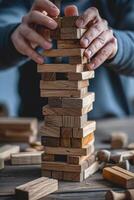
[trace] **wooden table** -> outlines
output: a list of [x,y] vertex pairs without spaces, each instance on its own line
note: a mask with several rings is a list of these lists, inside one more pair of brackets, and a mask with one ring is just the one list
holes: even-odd
[[[103,200],[104,198],[105,192],[111,188],[118,191],[121,191],[121,188],[118,188],[108,182],[104,181],[101,174],[99,172],[94,175],[83,182],[82,183],[64,182],[59,182],[59,189],[57,193],[52,194],[45,198],[43,199],[52,200],[58,200],[56,199],[65,200],[72,199],[78,200],[82,199],[83,200],[88,200],[86,199],[95,200]],[[14,195],[14,188],[17,186],[22,184],[26,182],[37,178],[40,177],[41,173],[40,166],[22,166],[18,167],[14,166],[6,165],[5,169],[1,171],[0,172],[0,200],[13,200],[14,198],[13,193]],[[108,144],[104,144],[103,141],[107,138],[111,131],[115,131],[120,130],[127,132],[129,135],[129,139],[131,142],[134,141],[134,118],[126,118],[128,119],[114,120],[116,119],[98,121],[97,123],[96,140],[96,149],[101,148],[105,148],[109,149],[109,145]]]

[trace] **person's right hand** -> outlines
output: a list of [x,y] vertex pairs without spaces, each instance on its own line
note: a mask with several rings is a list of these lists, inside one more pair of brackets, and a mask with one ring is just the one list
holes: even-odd
[[48,0],[35,0],[35,1],[30,11],[27,15],[22,18],[22,22],[13,33],[12,32],[11,39],[13,44],[17,50],[19,52],[22,54],[27,56],[39,64],[43,64],[44,60],[43,57],[36,52],[34,47],[40,46],[44,49],[50,49],[52,46],[50,38],[46,37],[44,37],[40,34],[38,33],[36,29],[36,25],[40,25],[49,29],[53,30],[57,28],[57,23],[50,17],[55,17],[59,15],[59,10],[53,3]]

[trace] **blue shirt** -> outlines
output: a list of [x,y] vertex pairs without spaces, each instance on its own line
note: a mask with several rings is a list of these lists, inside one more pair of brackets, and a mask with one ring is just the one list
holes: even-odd
[[[116,117],[123,117],[128,115],[133,114],[133,110],[132,101],[134,97],[134,81],[133,77],[134,73],[134,9],[134,0],[68,0],[63,2],[62,7],[62,15],[63,13],[63,9],[66,5],[73,4],[77,5],[81,14],[88,8],[91,6],[95,6],[99,9],[100,15],[108,21],[110,27],[112,27],[115,35],[117,37],[119,49],[115,57],[111,60],[105,63],[95,71],[96,77],[91,81],[89,89],[90,91],[94,91],[96,95],[96,98],[93,111],[88,115],[93,118]],[[24,59],[15,49],[12,44],[10,39],[10,35],[17,25],[21,20],[22,16],[26,14],[29,10],[31,5],[32,5],[32,1],[24,0],[9,1],[7,0],[0,0],[0,59],[0,65],[4,67],[16,65],[21,62],[17,62]],[[22,99],[21,104],[21,115],[33,115],[33,112],[37,116],[41,115],[41,105],[47,102],[43,100],[39,107],[39,102],[41,102],[39,98],[39,81],[36,80],[40,78],[36,73],[36,65],[31,61],[24,64],[20,70],[20,74],[19,93]],[[12,15],[12,22],[10,19]]]

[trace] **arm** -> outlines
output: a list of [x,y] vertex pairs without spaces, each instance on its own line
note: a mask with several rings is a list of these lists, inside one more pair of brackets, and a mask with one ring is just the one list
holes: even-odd
[[21,54],[17,52],[12,43],[10,37],[12,33],[16,28],[21,21],[22,16],[25,15],[25,14],[28,10],[22,0],[18,2],[17,0],[13,3],[9,1],[1,1],[0,6],[0,68],[3,67],[3,68],[15,65],[15,64],[21,60],[25,59],[24,58]]

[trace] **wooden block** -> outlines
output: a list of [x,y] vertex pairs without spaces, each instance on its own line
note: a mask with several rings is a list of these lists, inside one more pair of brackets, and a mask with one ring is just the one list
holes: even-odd
[[79,182],[83,181],[83,173],[75,172],[64,172],[63,175],[63,180],[66,181],[72,181]]
[[73,134],[73,129],[71,128],[63,128],[65,127],[61,128],[61,138],[72,138]]
[[93,106],[92,105],[88,105],[83,108],[62,108],[54,107],[56,108],[52,107],[49,107],[51,106],[47,105],[43,107],[43,115],[47,115],[60,116],[65,116],[63,115],[68,116],[80,116],[85,114],[91,111]]
[[53,178],[52,177],[52,171],[50,170],[42,170],[42,173],[41,173],[43,177]]
[[71,139],[69,138],[61,138],[61,147],[65,147],[70,148],[71,146]]
[[60,49],[68,49],[81,48],[80,42],[81,41],[77,39],[75,40],[58,40],[57,43],[57,48]]
[[40,152],[42,151],[38,152],[23,152],[12,154],[11,155],[11,161],[12,165],[34,165],[38,164],[37,165],[41,164],[41,156],[43,152],[44,151]]
[[99,169],[99,162],[97,161],[95,162],[90,166],[86,169],[84,171],[84,179],[85,179],[97,172]]
[[88,62],[88,61],[87,57],[83,56],[85,57],[77,56],[70,56],[69,59],[69,64],[87,64]]
[[82,128],[73,128],[73,137],[76,138],[81,138],[85,137],[89,134],[94,132],[96,129],[96,122],[94,121],[88,121],[88,122],[84,124],[86,125]]
[[49,154],[64,155],[68,155],[81,156],[85,156],[89,154],[94,151],[94,141],[92,142],[84,147],[85,148],[70,148],[58,147],[60,148],[54,147],[44,147],[46,153]]
[[86,31],[86,29],[77,28],[73,27],[75,28],[61,28],[60,33],[61,34],[60,37],[62,40],[65,40],[68,39],[66,40],[70,39],[74,40],[75,39],[79,39],[83,36]]
[[113,166],[115,167],[107,167],[103,169],[103,178],[111,182],[124,188],[127,188],[132,189],[134,186],[134,173],[128,171],[119,167]]
[[4,169],[4,159],[1,159],[0,157],[0,170]]
[[92,153],[87,156],[67,156],[67,163],[70,164],[77,165],[81,165],[85,160],[88,164],[89,167],[91,165],[95,162],[96,158],[95,154],[92,154],[95,152],[90,152]]
[[56,127],[62,127],[63,123],[63,121],[62,116],[45,116],[45,125],[49,127],[53,126]]
[[42,136],[41,139],[42,145],[46,146],[55,147],[59,147],[60,145],[60,139],[59,138]]
[[87,114],[86,114],[82,116],[63,116],[63,127],[79,128],[82,128],[87,120]]
[[76,81],[66,81],[62,80],[54,81],[45,81],[41,80],[40,83],[40,89],[42,90],[46,90],[44,89],[49,90],[74,90],[72,89],[80,90],[82,88],[88,87],[89,85],[89,84],[88,80]]
[[86,71],[78,73],[75,73],[71,72],[73,73],[68,73],[67,78],[68,76],[68,80],[72,81],[73,79],[73,81],[78,80],[86,80],[94,78],[94,71]]
[[46,73],[50,72],[51,73],[56,72],[54,73],[58,72],[62,73],[71,72],[82,72],[84,69],[84,65],[80,64],[41,64],[43,65],[38,65],[37,71],[40,73],[45,73],[44,77],[45,75],[46,77]]
[[126,133],[122,132],[113,132],[111,136],[111,148],[114,149],[120,149],[126,147],[128,143],[128,135]]
[[49,161],[54,162],[55,160],[55,156],[51,154],[46,154],[45,151],[42,155],[42,160],[45,161]]
[[86,136],[87,137],[81,138],[73,138],[71,139],[71,143],[73,148],[82,148],[90,142],[95,139],[94,134],[95,133],[91,133]]
[[45,50],[42,54],[44,55],[42,56],[51,57],[69,57],[72,56],[70,57],[80,56],[78,57],[83,57],[83,56],[85,49],[53,49],[49,50]]
[[82,108],[88,105],[90,105],[94,102],[95,98],[95,94],[92,92],[87,93],[84,97],[80,98],[63,98],[62,101],[62,106],[65,108],[73,108],[71,107],[76,108]]
[[60,137],[60,128],[59,127],[49,126],[51,127],[46,126],[42,126],[40,130],[40,132],[42,136],[46,136],[58,138]]
[[41,178],[36,179],[33,181],[27,183],[23,185],[16,187],[15,192],[15,196],[17,200],[37,200],[46,196],[51,193],[56,192],[54,191],[58,190],[58,181],[54,179],[50,179],[45,177],[41,177]]
[[20,151],[20,147],[17,145],[5,145],[1,147],[0,148],[0,158],[4,160],[9,159],[11,155],[11,154],[16,153],[18,153]]
[[41,90],[41,97],[67,97],[82,98],[87,93],[88,89],[87,87],[85,88],[80,89],[82,90]]
[[51,107],[57,107],[55,108],[59,107],[62,107],[62,99],[58,97],[49,97],[48,100],[48,105]]
[[63,172],[61,171],[52,171],[52,178],[60,180],[63,180]]
[[56,79],[56,73],[54,72],[46,72],[42,74],[41,75],[41,79],[45,81],[55,81]]
[[61,21],[61,27],[65,28],[63,27],[67,28],[65,27],[71,27],[69,28],[74,27],[76,27],[75,23],[78,18],[78,16],[63,16],[62,20]]
[[0,121],[0,130],[22,130],[20,131],[24,130],[22,131],[32,130],[33,132],[37,132],[38,122],[37,124],[37,119],[33,118],[7,118],[9,117],[5,118],[7,117],[3,118],[1,116]]

